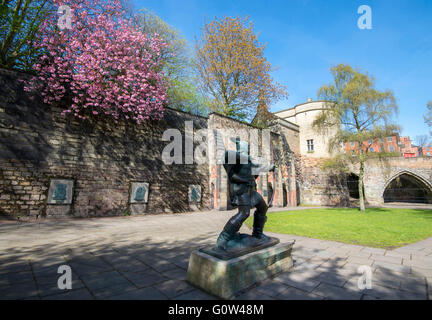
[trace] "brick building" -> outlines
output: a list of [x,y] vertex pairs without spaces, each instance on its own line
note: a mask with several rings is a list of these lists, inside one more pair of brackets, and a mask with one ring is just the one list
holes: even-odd
[[419,155],[419,149],[417,146],[413,145],[411,140],[410,137],[406,136],[408,137],[401,137],[400,140],[400,151],[402,155],[406,158],[411,158],[420,156]]
[[[400,152],[400,138],[398,135],[395,135],[384,138],[366,141],[363,142],[363,150],[369,148],[369,152],[389,152],[391,153],[396,152]],[[345,143],[344,148],[344,153],[350,153],[357,152],[359,148],[359,143],[352,141]]]
[[421,156],[432,157],[432,146],[425,146],[427,147],[422,147],[420,151]]
[[[419,156],[419,148],[412,144],[410,137],[401,137],[397,134],[388,137],[371,140],[363,142],[363,149],[365,150],[369,148],[369,152],[386,152],[399,154],[405,158],[413,158]],[[359,147],[358,142],[347,142],[344,146],[344,153],[350,153],[357,152]]]

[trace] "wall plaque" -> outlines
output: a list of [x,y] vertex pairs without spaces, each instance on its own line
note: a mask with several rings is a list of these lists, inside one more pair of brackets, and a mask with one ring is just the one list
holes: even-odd
[[150,183],[140,182],[132,182],[131,185],[130,203],[133,204],[141,204],[146,203],[148,202],[149,184]]
[[72,203],[73,196],[74,180],[58,179],[51,179],[50,185],[48,193],[47,204],[60,204],[67,205]]

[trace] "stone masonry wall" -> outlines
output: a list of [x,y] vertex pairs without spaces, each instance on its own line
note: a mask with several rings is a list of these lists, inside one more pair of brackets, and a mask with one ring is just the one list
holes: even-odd
[[296,173],[298,186],[300,190],[300,203],[307,205],[345,206],[349,206],[349,194],[346,182],[346,179],[344,175],[336,175],[322,169],[322,166],[325,160],[324,158],[312,158],[298,155],[296,158]]
[[290,128],[285,127],[281,125],[279,125],[280,132],[282,133],[282,136],[285,144],[288,145],[291,152],[296,154],[300,153],[299,136],[299,130],[294,130]]
[[[278,207],[289,206],[297,206],[297,201],[293,152],[289,143],[298,132],[290,132],[289,129],[276,126],[270,130],[271,132],[270,137],[272,147],[268,146],[268,152],[271,152],[272,161],[276,164],[276,170],[267,174],[261,175],[257,178],[257,190],[267,202],[270,197],[269,185],[273,191],[273,205]],[[215,203],[214,207],[223,210],[231,208],[228,189],[229,189],[229,182],[224,167],[220,164],[210,163],[210,181],[211,185],[210,189],[213,189],[213,199],[215,199]],[[250,134],[252,130],[256,130],[260,138],[262,132],[258,129],[246,123],[234,120],[230,118],[216,114],[210,114],[208,125],[209,130],[227,129],[231,129],[234,138],[237,136],[246,141],[250,141]],[[235,143],[228,138],[224,145],[227,150],[235,150]],[[260,142],[259,151],[261,157],[265,150]],[[295,148],[299,145],[292,146]]]
[[129,213],[129,192],[131,182],[146,182],[150,183],[149,200],[145,212],[150,213],[189,211],[188,192],[188,185],[202,185],[202,208],[209,208],[210,202],[208,165],[165,165],[162,161],[162,150],[169,142],[162,141],[162,133],[169,128],[180,129],[184,138],[184,120],[193,121],[195,129],[207,128],[207,119],[168,109],[162,121],[150,121],[140,126],[130,122],[120,122],[116,124],[109,120],[78,120],[74,118],[60,116],[61,109],[34,102],[24,93],[22,83],[17,80],[26,77],[26,75],[0,69],[0,214],[19,216],[45,216],[48,210],[46,201],[50,178],[73,179],[75,188],[69,215],[80,216],[124,215]]

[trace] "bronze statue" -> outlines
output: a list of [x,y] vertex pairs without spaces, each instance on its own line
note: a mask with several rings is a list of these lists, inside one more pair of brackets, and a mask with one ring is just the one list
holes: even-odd
[[[268,207],[264,199],[256,190],[256,184],[255,180],[258,176],[253,173],[264,171],[274,171],[274,165],[268,166],[254,163],[250,156],[250,147],[248,143],[237,139],[236,144],[237,152],[229,151],[225,151],[225,162],[224,167],[227,172],[230,183],[230,190],[231,201],[234,206],[238,208],[238,213],[229,220],[220,234],[217,240],[217,245],[214,251],[228,251],[231,249],[243,251],[247,247],[255,247],[260,246],[268,242],[273,242],[274,238],[270,238],[263,234],[264,225],[267,219],[266,215]],[[250,209],[255,207],[252,237],[238,233],[239,229],[250,214]]]

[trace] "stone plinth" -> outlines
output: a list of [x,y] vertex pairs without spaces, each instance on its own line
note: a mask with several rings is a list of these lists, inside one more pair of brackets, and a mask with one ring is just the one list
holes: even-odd
[[72,210],[71,205],[47,205],[46,210],[46,217],[53,218],[62,218],[66,217],[71,216]]
[[146,214],[147,206],[147,204],[131,203],[130,206],[130,214],[133,215],[141,215]]
[[293,265],[291,253],[294,242],[290,243],[282,243],[229,260],[222,260],[197,250],[191,254],[187,273],[187,281],[193,285],[211,294],[224,299],[232,299],[241,291],[246,289],[257,283],[284,271],[288,271]]

